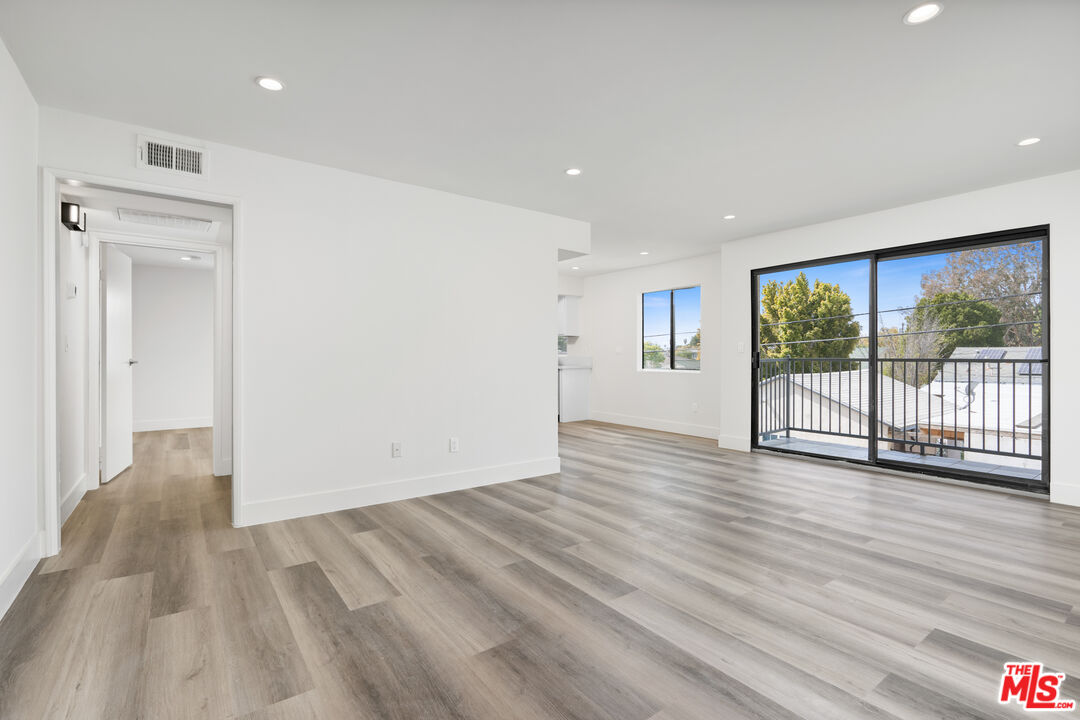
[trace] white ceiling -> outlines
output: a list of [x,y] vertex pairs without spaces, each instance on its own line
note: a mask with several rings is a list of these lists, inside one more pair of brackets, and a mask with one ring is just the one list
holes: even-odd
[[[1080,3],[1075,0],[947,0],[944,14],[924,26],[906,27],[900,17],[916,0],[456,0],[409,0],[296,2],[189,0],[182,4],[100,0],[5,0],[0,5],[0,33],[40,103],[590,221],[593,225],[593,255],[571,261],[589,273],[701,254],[729,239],[893,206],[1080,167]],[[280,76],[288,87],[279,94],[266,93],[251,82],[259,74]],[[1018,149],[1016,140],[1041,136],[1041,144]],[[567,166],[584,169],[576,179],[562,174]]]
[[[116,245],[117,249],[130,257],[135,265],[148,265],[152,266],[176,268],[195,271],[201,270],[205,271],[214,269],[214,254],[208,253],[183,251],[160,248],[128,245]],[[196,259],[184,261],[180,257],[190,257]]]

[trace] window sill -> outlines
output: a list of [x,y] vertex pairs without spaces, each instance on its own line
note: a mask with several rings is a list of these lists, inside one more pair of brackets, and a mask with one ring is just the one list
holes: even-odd
[[689,369],[648,368],[638,368],[637,372],[641,373],[658,374],[701,374],[701,370]]

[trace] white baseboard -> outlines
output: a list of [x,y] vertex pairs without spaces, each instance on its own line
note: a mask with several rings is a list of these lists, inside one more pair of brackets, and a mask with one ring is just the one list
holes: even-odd
[[378,484],[242,504],[241,521],[238,526],[246,526],[384,503],[557,473],[560,469],[560,459],[556,456],[529,461],[497,466],[492,466],[451,473],[404,479]]
[[220,465],[217,457],[215,455],[214,462],[213,473],[215,477],[220,477],[232,475],[232,460],[231,456],[220,459]]
[[743,452],[750,452],[750,441],[748,436],[719,434],[718,437],[718,446],[721,448]]
[[194,418],[179,418],[152,420],[134,420],[133,427],[134,432],[141,432],[184,429],[212,427],[213,423],[212,417],[198,417]]
[[718,428],[702,425],[663,419],[637,416],[601,411],[595,411],[590,414],[590,419],[597,421],[687,435],[712,439],[718,436]]
[[63,525],[71,514],[86,492],[87,476],[85,472],[68,492],[64,496],[61,501],[61,509],[60,524]]
[[1052,503],[1076,506],[1080,506],[1080,484],[1057,482],[1051,476],[1050,489],[1050,498]]
[[21,549],[12,563],[5,569],[0,577],[0,620],[5,615],[16,597],[31,575],[42,555],[42,533],[36,532]]

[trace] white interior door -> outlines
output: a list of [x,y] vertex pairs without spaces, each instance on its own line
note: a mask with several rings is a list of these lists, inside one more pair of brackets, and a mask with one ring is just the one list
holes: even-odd
[[110,481],[133,463],[133,377],[132,272],[132,259],[112,246],[105,246],[104,269],[105,298],[103,318],[104,352],[104,434],[103,482]]

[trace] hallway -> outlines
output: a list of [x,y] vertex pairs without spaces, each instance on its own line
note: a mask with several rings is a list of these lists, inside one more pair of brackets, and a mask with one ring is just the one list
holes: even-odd
[[1069,674],[1064,697],[1080,697],[1080,587],[1074,564],[1080,545],[1080,512],[1030,498],[764,455],[726,452],[708,440],[590,422],[561,425],[562,474],[235,530],[228,523],[229,482],[210,476],[210,430],[139,433],[134,467],[84,499],[64,527],[63,553],[43,561],[0,626],[0,719],[273,718],[428,718],[673,720],[677,718],[827,718],[1019,717],[1020,708],[996,703],[1002,661],[1027,657]]

